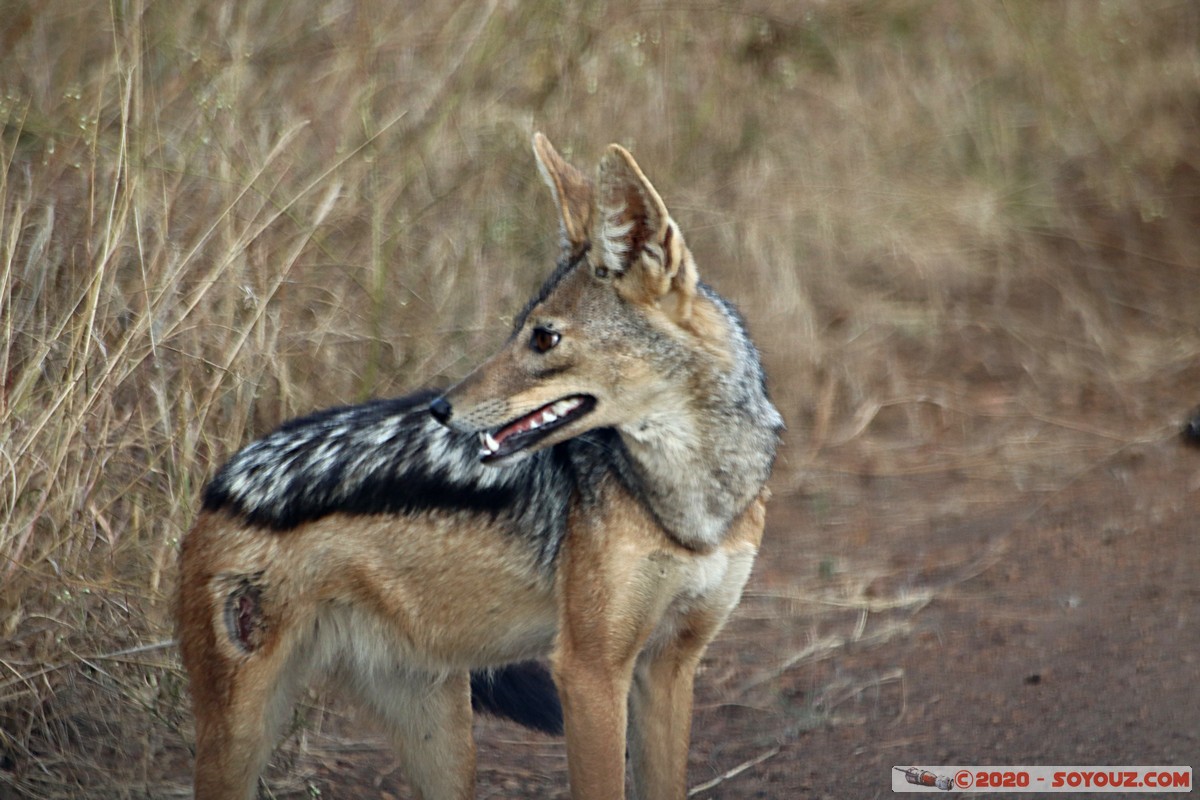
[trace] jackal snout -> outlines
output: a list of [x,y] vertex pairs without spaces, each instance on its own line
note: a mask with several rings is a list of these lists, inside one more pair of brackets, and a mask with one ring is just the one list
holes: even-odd
[[534,403],[531,410],[522,407],[529,403],[514,404],[511,398],[494,398],[472,406],[467,414],[456,416],[454,405],[449,396],[455,389],[429,403],[429,413],[440,423],[452,429],[475,434],[479,437],[479,457],[484,462],[491,462],[534,449],[548,438],[561,439],[561,435],[554,434],[592,411],[597,403],[594,396],[582,394],[569,395],[546,402]]

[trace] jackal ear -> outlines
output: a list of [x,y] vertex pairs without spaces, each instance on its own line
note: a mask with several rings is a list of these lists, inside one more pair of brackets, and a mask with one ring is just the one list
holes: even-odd
[[577,252],[587,243],[593,202],[593,188],[591,180],[561,157],[546,137],[538,131],[533,138],[533,149],[540,173],[550,189],[559,212],[561,245],[563,249],[573,253]]
[[597,244],[604,264],[615,273],[634,278],[643,300],[663,303],[672,299],[680,316],[687,317],[696,289],[697,279],[695,267],[678,226],[670,216],[663,201],[629,152],[613,143],[600,162],[599,172]]

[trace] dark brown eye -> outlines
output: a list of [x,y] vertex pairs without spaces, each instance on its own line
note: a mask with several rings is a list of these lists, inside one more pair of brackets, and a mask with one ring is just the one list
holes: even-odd
[[530,341],[530,347],[537,352],[544,353],[555,347],[559,342],[561,338],[560,334],[556,332],[542,327],[538,327],[533,330]]
[[602,265],[597,265],[594,269],[594,275],[597,277],[602,279],[608,277],[609,273],[607,266],[600,264]]

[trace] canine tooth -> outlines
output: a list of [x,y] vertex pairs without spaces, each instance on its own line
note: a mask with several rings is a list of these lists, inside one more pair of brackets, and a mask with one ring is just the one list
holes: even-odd
[[494,453],[499,449],[500,445],[499,443],[490,432],[484,434],[483,441],[484,446],[488,449],[489,452]]

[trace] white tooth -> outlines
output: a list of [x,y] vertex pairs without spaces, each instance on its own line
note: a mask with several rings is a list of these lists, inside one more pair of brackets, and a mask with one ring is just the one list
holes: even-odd
[[562,416],[574,410],[579,405],[579,401],[574,399],[564,399],[555,403],[552,408],[557,415]]
[[489,431],[484,436],[483,442],[485,447],[492,453],[498,451],[500,445]]
[[541,425],[543,423],[536,418],[531,418],[529,425],[529,429],[532,430],[539,428]]
[[558,417],[553,410],[547,409],[543,411],[541,418],[541,424],[547,424],[556,421]]

